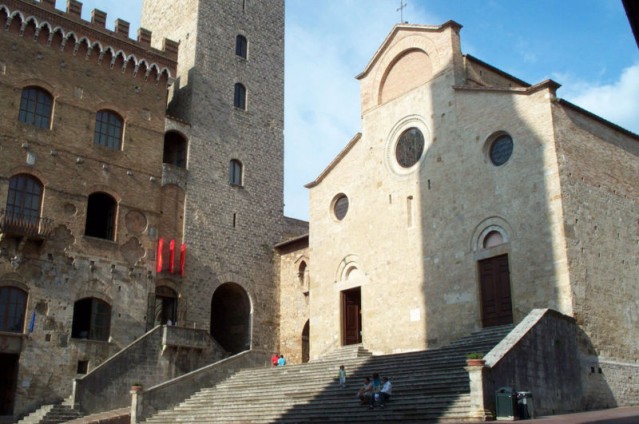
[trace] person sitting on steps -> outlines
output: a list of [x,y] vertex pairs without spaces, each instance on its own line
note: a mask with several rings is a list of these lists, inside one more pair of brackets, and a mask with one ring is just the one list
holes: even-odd
[[360,400],[360,404],[364,405],[371,403],[372,391],[372,385],[371,381],[369,377],[365,377],[363,386],[359,389],[356,395]]
[[384,407],[385,402],[389,400],[392,394],[392,386],[391,382],[389,378],[385,376],[382,380],[383,383],[382,388],[380,392],[380,407]]

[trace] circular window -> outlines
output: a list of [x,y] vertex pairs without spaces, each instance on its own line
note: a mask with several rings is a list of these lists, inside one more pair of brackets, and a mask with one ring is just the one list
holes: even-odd
[[348,209],[349,205],[349,201],[346,195],[340,193],[335,199],[333,205],[333,212],[336,219],[341,220],[346,216]]
[[500,166],[506,163],[510,158],[512,154],[513,150],[513,140],[509,135],[505,134],[496,138],[491,144],[489,153],[491,162],[496,166]]
[[409,168],[416,164],[421,157],[424,150],[424,137],[421,131],[418,128],[412,127],[403,132],[400,136],[395,149],[396,158],[399,165],[404,168]]

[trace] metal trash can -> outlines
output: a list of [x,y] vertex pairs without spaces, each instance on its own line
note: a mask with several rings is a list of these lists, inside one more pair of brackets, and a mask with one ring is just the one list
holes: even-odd
[[497,390],[495,395],[496,417],[497,420],[515,420],[517,417],[517,393],[510,387],[502,387]]
[[528,391],[517,391],[517,407],[518,415],[520,419],[534,419],[533,398],[532,392]]

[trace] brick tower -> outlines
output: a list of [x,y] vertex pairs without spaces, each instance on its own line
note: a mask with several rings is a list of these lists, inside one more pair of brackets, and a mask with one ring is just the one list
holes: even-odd
[[141,26],[153,30],[155,38],[169,37],[180,43],[177,76],[170,90],[165,142],[165,166],[171,166],[172,160],[167,158],[167,147],[176,136],[185,147],[176,156],[186,157],[175,183],[177,199],[162,212],[176,216],[174,229],[165,229],[165,235],[182,239],[186,247],[184,275],[164,271],[158,275],[156,286],[167,285],[178,293],[176,318],[179,325],[208,329],[218,342],[229,352],[238,352],[247,348],[270,350],[277,345],[277,293],[273,275],[272,248],[280,240],[283,217],[283,118],[284,74],[284,1],[218,0],[198,1],[144,0]]

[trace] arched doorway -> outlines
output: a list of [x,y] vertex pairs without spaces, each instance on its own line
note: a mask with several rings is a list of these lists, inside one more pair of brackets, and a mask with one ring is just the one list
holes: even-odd
[[176,292],[170,288],[165,286],[157,286],[155,293],[155,313],[154,311],[155,320],[154,325],[177,324],[177,299],[178,297]]
[[250,300],[245,290],[239,285],[235,283],[224,283],[214,292],[211,303],[211,312],[210,333],[215,339],[224,349],[233,354],[250,349],[250,321],[251,315]]
[[306,363],[309,362],[310,354],[310,349],[309,351],[310,346],[309,341],[310,329],[309,320],[307,320],[304,326],[302,333],[302,363]]

